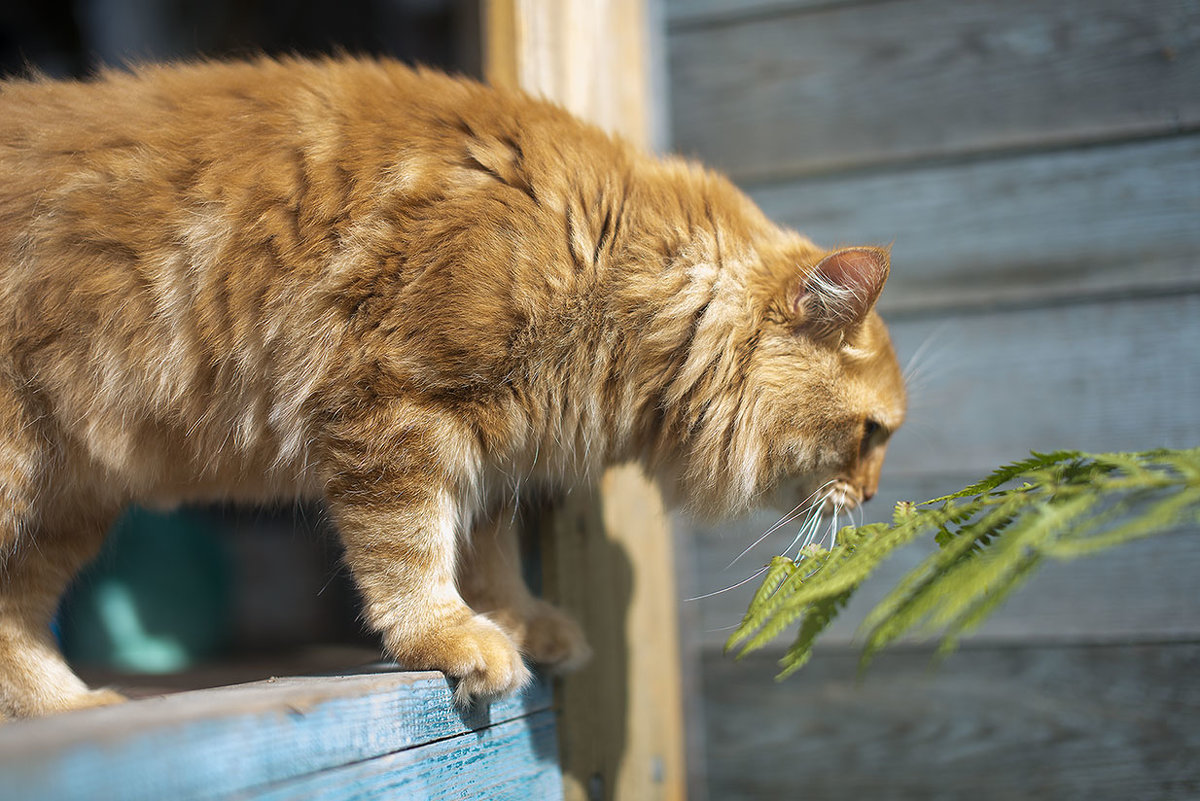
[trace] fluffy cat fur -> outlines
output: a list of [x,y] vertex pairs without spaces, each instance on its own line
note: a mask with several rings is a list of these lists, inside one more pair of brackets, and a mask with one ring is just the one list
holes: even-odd
[[348,59],[316,61],[252,61],[112,70],[89,82],[10,81],[0,94],[0,716],[30,716],[120,700],[111,690],[89,690],[65,665],[47,628],[61,592],[129,502],[160,507],[201,500],[325,499],[339,532],[370,623],[399,662],[455,676],[461,700],[511,693],[530,675],[522,658],[567,669],[587,656],[584,638],[569,617],[530,595],[516,573],[510,503],[523,485],[570,483],[615,462],[638,459],[674,499],[699,514],[725,516],[771,501],[790,506],[829,480],[844,504],[874,493],[887,437],[903,420],[904,389],[887,334],[873,307],[888,273],[887,251],[868,247],[829,251],[774,225],[724,178],[682,160],[651,158],[543,101],[395,63]]

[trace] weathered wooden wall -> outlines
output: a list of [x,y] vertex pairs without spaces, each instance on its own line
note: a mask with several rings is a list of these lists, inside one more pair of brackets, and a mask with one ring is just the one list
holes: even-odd
[[[891,448],[884,484],[866,518],[885,519],[894,500],[931,498],[1033,448],[1129,449],[1200,445],[1200,73],[1200,1],[1033,0],[925,0],[667,0],[670,84],[674,148],[728,171],[772,216],[826,243],[894,242],[892,278],[882,304],[903,360],[924,349],[912,390],[911,420]],[[1200,626],[1200,539],[1194,531],[1128,546],[1121,552],[1047,569],[1014,597],[959,654],[930,674],[920,647],[881,663],[861,688],[852,681],[854,622],[920,553],[901,553],[839,622],[813,664],[781,686],[770,681],[770,656],[738,666],[725,662],[718,648],[749,600],[750,585],[697,603],[704,655],[710,796],[725,799],[803,796],[810,798],[1191,798],[1200,794],[1194,677]],[[697,530],[692,595],[731,584],[769,556],[770,542],[727,571],[724,565],[773,520],[765,516],[736,525]]]

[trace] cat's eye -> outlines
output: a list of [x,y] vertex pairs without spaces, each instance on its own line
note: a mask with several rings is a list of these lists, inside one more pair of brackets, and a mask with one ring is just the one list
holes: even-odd
[[886,438],[886,433],[882,425],[873,419],[867,418],[864,423],[863,434],[860,446],[861,453],[865,455],[870,449]]

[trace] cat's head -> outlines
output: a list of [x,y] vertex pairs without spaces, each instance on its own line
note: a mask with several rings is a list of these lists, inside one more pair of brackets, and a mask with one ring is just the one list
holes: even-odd
[[907,392],[887,330],[874,308],[890,271],[890,251],[877,247],[820,248],[804,237],[769,224],[742,194],[728,187],[725,205],[706,197],[710,235],[701,236],[682,260],[689,280],[683,294],[697,298],[681,364],[665,400],[673,442],[667,445],[673,454],[662,470],[669,495],[696,514],[720,518],[759,506],[792,508],[808,499],[827,498],[826,507],[851,508],[875,495],[889,439],[905,418]]

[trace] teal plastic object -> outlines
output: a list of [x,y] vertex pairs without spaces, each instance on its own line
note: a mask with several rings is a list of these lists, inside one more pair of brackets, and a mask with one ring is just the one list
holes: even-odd
[[185,510],[163,514],[134,507],[115,525],[99,557],[77,579],[61,607],[57,629],[66,658],[76,663],[135,673],[169,673],[221,654],[231,640],[232,560],[213,529],[215,521],[201,511]]

